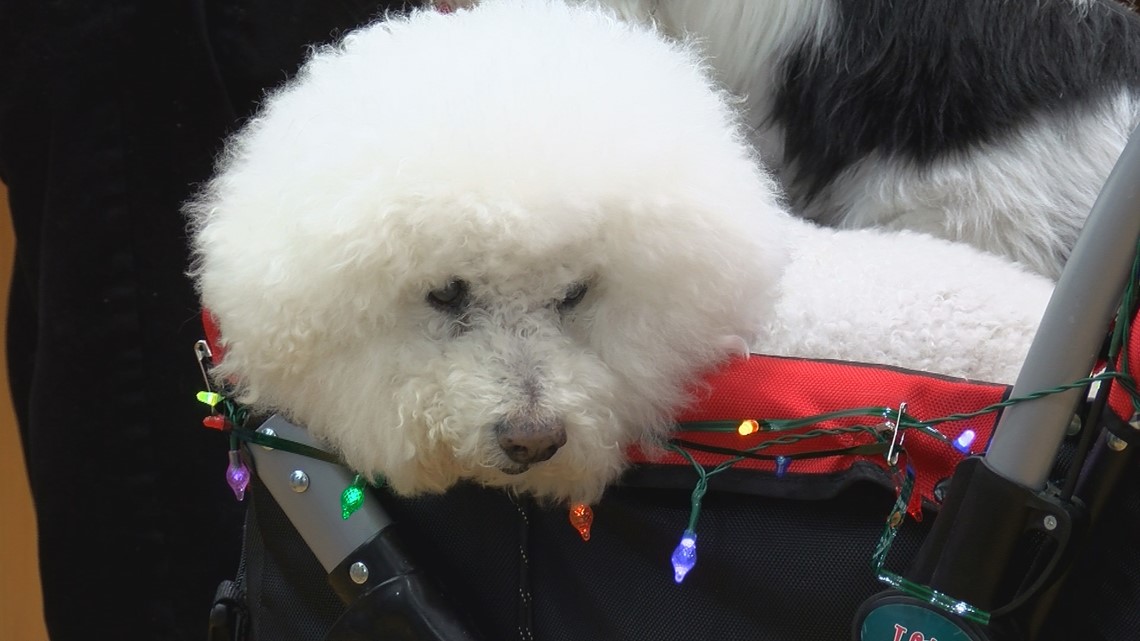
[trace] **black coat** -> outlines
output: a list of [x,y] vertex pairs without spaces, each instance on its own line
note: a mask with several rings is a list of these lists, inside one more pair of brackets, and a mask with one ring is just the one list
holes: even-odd
[[348,0],[107,0],[98,2],[10,1],[0,6],[0,178],[8,185],[17,241],[17,260],[11,297],[8,341],[12,390],[36,506],[46,620],[53,641],[94,638],[149,641],[204,638],[208,608],[218,582],[235,574],[243,509],[224,482],[226,436],[200,425],[206,409],[193,396],[203,385],[191,346],[201,335],[196,296],[187,277],[186,225],[179,209],[196,184],[207,179],[223,138],[252,110],[263,91],[290,76],[304,56],[306,47],[377,16],[383,3]]

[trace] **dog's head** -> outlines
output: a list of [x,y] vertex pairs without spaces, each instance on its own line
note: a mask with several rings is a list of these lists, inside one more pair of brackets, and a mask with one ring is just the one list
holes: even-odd
[[769,308],[784,251],[773,222],[782,216],[772,184],[742,144],[731,107],[688,50],[592,10],[533,2],[492,2],[447,16],[424,12],[355,32],[338,47],[317,52],[297,79],[269,98],[263,113],[235,137],[209,186],[189,206],[197,257],[193,272],[204,303],[218,319],[227,355],[217,372],[238,384],[242,399],[258,408],[282,412],[327,441],[359,472],[384,476],[397,492],[440,491],[462,478],[559,499],[594,501],[623,468],[627,444],[661,438],[703,372],[732,356],[732,335],[750,339]]

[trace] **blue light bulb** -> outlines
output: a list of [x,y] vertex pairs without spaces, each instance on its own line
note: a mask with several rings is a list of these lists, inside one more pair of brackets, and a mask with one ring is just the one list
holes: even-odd
[[778,478],[782,478],[786,474],[792,458],[785,456],[777,456],[775,460],[776,466],[775,473]]
[[953,447],[964,454],[970,454],[970,447],[976,438],[976,434],[973,430],[967,429],[962,432],[953,442]]
[[679,544],[674,550],[671,557],[676,583],[681,583],[689,571],[694,567],[697,558],[696,553],[696,534],[691,530],[686,529],[684,532]]

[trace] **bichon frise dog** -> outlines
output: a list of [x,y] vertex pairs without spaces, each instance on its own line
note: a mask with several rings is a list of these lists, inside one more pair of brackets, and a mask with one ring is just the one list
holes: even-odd
[[226,354],[215,373],[235,385],[239,399],[258,410],[277,411],[306,427],[364,475],[381,475],[399,493],[443,491],[461,478],[557,500],[595,501],[624,468],[626,446],[664,438],[703,374],[752,345],[773,353],[855,358],[994,380],[1011,380],[1018,370],[1052,284],[1001,260],[925,236],[834,232],[787,215],[774,182],[754,158],[738,124],[732,99],[717,89],[694,50],[599,10],[540,0],[504,0],[448,15],[423,10],[357,30],[336,46],[317,50],[296,78],[268,97],[262,112],[231,140],[211,183],[188,205],[197,260],[192,271],[204,305],[216,316]]

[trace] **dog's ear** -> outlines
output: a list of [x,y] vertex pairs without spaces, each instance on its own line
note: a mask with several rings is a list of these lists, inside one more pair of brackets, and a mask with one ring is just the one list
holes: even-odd
[[750,347],[745,339],[736,335],[724,335],[719,340],[720,346],[733,358],[747,358],[750,354]]

